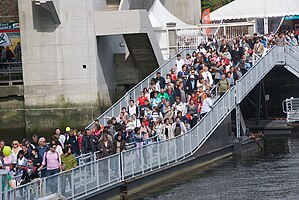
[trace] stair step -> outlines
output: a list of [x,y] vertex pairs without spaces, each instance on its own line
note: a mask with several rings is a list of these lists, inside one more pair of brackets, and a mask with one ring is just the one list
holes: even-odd
[[119,5],[107,5],[106,10],[109,11],[117,11],[119,7]]
[[106,4],[109,5],[119,5],[120,4],[120,0],[106,0]]

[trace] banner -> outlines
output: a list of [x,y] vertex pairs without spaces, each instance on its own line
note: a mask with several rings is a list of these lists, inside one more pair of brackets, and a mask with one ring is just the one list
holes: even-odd
[[16,30],[14,31],[19,32],[20,27],[18,22],[13,22],[15,23],[8,23],[0,24],[0,29],[1,33],[3,31],[7,32],[5,31],[11,31],[9,32]]
[[7,46],[11,45],[11,43],[7,34],[8,33],[0,33],[0,46]]
[[202,13],[202,23],[205,24],[210,24],[211,20],[210,22],[210,8],[205,9]]
[[[210,8],[205,9],[202,13],[202,24],[209,24],[211,23],[210,16]],[[205,29],[206,33],[207,36],[211,36],[211,32],[210,28],[207,28]]]
[[0,24],[0,46],[6,47],[8,46],[13,52],[18,42],[20,42],[20,27],[18,22],[14,22],[12,23],[8,23]]

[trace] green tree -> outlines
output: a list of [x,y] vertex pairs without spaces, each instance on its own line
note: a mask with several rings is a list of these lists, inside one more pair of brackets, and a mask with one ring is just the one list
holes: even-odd
[[235,0],[202,0],[202,11],[208,8],[212,9],[211,10],[211,12],[231,2]]

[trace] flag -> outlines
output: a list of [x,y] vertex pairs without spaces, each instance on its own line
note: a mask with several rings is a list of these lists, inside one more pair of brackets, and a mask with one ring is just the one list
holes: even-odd
[[202,23],[205,24],[210,24],[210,8],[205,9],[202,13]]
[[[202,13],[202,24],[209,24],[211,23],[210,18],[210,8],[205,9]],[[206,29],[206,33],[209,37],[211,34],[211,32],[210,28],[208,28]]]
[[0,46],[7,46],[11,45],[10,39],[9,38],[7,34],[5,33],[0,33]]

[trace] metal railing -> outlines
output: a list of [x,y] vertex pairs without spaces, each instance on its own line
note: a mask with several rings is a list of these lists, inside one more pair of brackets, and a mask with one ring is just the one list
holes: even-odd
[[215,104],[212,110],[208,113],[200,120],[198,124],[187,133],[173,138],[143,146],[139,148],[130,149],[121,153],[122,163],[122,175],[124,180],[153,171],[154,170],[181,160],[186,158],[190,156],[200,148],[213,132],[221,123],[225,118],[233,109],[235,105],[235,87],[232,87],[231,90],[226,92]]
[[[105,124],[105,119],[118,116],[120,114],[122,107],[127,107],[129,103],[129,102],[132,98],[135,102],[136,101],[141,92],[144,88],[148,88],[151,80],[153,77],[154,79],[157,72],[160,72],[163,77],[167,74],[170,73],[171,69],[175,67],[176,56],[173,57],[173,58],[169,60],[156,70],[149,75],[135,86],[131,89],[120,99],[102,114],[98,117],[96,118],[98,119],[100,124]],[[188,53],[191,54],[194,50],[184,50],[180,52],[179,53],[184,55]],[[93,123],[92,121],[86,128],[90,129]]]
[[265,76],[276,64],[284,64],[285,62],[284,46],[275,46],[270,50],[268,51],[266,55],[257,62],[254,67],[250,68],[250,70],[243,76],[242,76],[240,80],[236,81],[236,85],[237,91],[236,95],[237,103],[240,103],[245,97]]
[[96,190],[98,191],[119,183],[130,178],[150,172],[154,170],[181,160],[191,156],[197,149],[201,147],[208,138],[230,112],[234,108],[235,102],[235,86],[231,90],[226,92],[215,104],[214,108],[208,113],[204,117],[197,125],[187,133],[168,140],[153,143],[125,151],[120,154],[116,154],[105,158],[88,162],[68,171],[41,179],[37,179],[32,182],[9,191],[8,195],[8,199],[16,199],[29,200],[36,199],[55,194],[60,194],[67,199],[79,199],[89,194],[91,194]]
[[287,65],[285,67],[295,75],[299,78],[299,64],[298,66],[299,58],[299,46],[297,45],[288,45],[286,48],[286,61]]
[[175,30],[177,34],[177,43],[176,41],[177,46],[170,46],[167,48],[178,48],[179,50],[187,48],[193,49],[198,47],[199,44],[207,42],[209,37],[211,38],[220,39],[224,34],[229,41],[230,41],[244,34],[253,33],[255,24],[254,22],[241,22],[239,23],[230,23],[224,24],[226,23],[218,24],[212,24],[202,25],[198,27],[175,28],[168,28],[167,31],[168,32],[172,30]]
[[283,112],[287,114],[287,122],[290,122],[288,123],[299,121],[299,98],[294,98],[292,97],[287,99],[282,102],[282,106]]
[[19,187],[14,190],[10,190],[8,194],[8,199],[11,200],[21,199],[24,200],[30,200],[37,199],[55,194],[60,194],[67,199],[77,199],[85,196],[92,193],[96,190],[100,190],[105,188],[113,184],[117,183],[121,181],[121,175],[120,154],[116,154],[103,159],[98,160],[90,162],[73,169],[41,179],[37,179],[30,183],[23,185]]
[[[256,84],[263,77],[272,69],[274,65],[285,61],[284,47],[274,47],[236,83],[238,85],[233,87],[222,96],[216,100],[211,110],[200,120],[196,126],[186,133],[177,137],[158,142],[153,143],[125,151],[120,154],[116,154],[102,159],[89,162],[69,171],[64,172],[41,180],[39,185],[35,182],[10,191],[8,197],[20,197],[23,199],[35,199],[38,197],[43,197],[55,193],[61,194],[68,199],[77,199],[82,198],[86,195],[93,193],[94,190],[101,190],[107,187],[140,175],[148,173],[164,166],[172,164],[192,156],[205,142],[214,131],[231,112],[235,107]],[[245,86],[240,85],[242,82]],[[28,192],[24,195],[24,191]],[[32,188],[39,188],[34,190]]]
[[0,85],[18,85],[23,84],[22,63],[18,62],[1,62],[0,65]]

